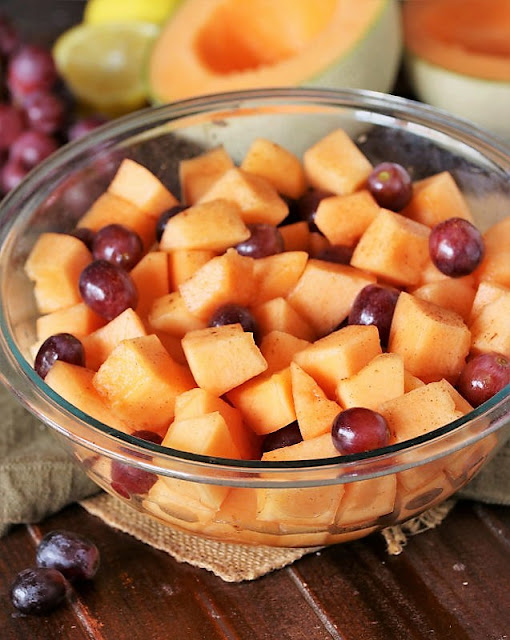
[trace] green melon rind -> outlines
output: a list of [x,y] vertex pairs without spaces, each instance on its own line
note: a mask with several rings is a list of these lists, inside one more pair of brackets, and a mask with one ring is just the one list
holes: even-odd
[[510,142],[510,83],[496,81],[458,73],[432,63],[406,50],[405,57],[405,66],[410,85],[418,98],[427,103],[470,121]]

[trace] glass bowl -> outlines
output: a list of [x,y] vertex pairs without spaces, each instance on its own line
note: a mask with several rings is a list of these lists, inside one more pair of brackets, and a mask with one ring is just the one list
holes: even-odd
[[[150,168],[178,195],[178,161],[222,144],[235,161],[240,161],[254,137],[264,136],[299,154],[325,134],[340,126],[350,133],[373,163],[393,160],[411,168],[415,179],[449,169],[466,197],[477,222],[483,230],[510,212],[510,158],[507,147],[468,123],[427,106],[393,96],[364,91],[297,90],[273,89],[209,96],[142,111],[109,123],[86,137],[62,148],[35,170],[0,205],[0,278],[1,304],[0,366],[2,379],[22,404],[53,430],[90,477],[113,496],[165,524],[200,536],[241,543],[291,547],[324,545],[358,538],[384,527],[400,523],[441,502],[466,484],[506,440],[510,427],[510,395],[508,386],[487,402],[460,419],[412,440],[363,454],[282,463],[212,458],[174,450],[130,436],[94,419],[69,404],[47,386],[32,370],[36,312],[33,290],[22,265],[38,236],[45,231],[69,231],[107,186],[122,159],[128,156]],[[112,467],[122,463],[146,479],[145,488],[118,491],[112,488]]]

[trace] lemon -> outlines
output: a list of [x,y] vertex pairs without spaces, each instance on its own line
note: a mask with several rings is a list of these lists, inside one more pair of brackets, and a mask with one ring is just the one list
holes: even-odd
[[143,71],[149,50],[160,29],[156,25],[148,23],[127,22],[96,25],[83,23],[68,30],[59,37],[54,46],[53,53],[57,69],[77,99],[82,103],[109,116],[118,116],[143,106],[147,98]]
[[154,23],[159,25],[164,22],[173,12],[181,0],[88,0],[84,13],[83,22],[90,24],[99,24],[129,21]]

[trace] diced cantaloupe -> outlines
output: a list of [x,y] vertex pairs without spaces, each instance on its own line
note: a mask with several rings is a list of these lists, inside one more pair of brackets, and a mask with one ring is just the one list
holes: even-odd
[[293,289],[303,272],[305,268],[308,258],[308,253],[304,251],[286,251],[281,253],[272,255],[255,260],[253,273],[255,284],[254,290],[255,296],[252,304],[259,304],[278,297],[284,297]]
[[220,177],[228,170],[234,167],[233,161],[222,145],[192,158],[180,160],[179,165],[179,179],[182,199],[185,204],[190,205],[194,204],[206,193],[216,180]]
[[406,370],[404,370],[404,392],[406,393],[414,389],[422,386],[425,384],[423,381]]
[[305,221],[300,221],[285,225],[278,227],[283,240],[285,251],[308,251],[309,247],[310,231],[308,223]]
[[206,328],[207,324],[205,321],[191,314],[185,304],[179,291],[174,291],[155,300],[148,316],[148,322],[150,327],[156,330],[181,338],[189,331]]
[[192,206],[171,217],[167,222],[160,241],[160,249],[169,252],[177,249],[196,250],[208,250],[220,253],[233,246],[245,240],[250,236],[250,232],[241,217],[241,210],[235,202],[224,199],[217,199]]
[[412,291],[414,296],[455,312],[462,317],[466,323],[469,319],[475,295],[475,290],[470,282],[462,279],[447,278],[424,284]]
[[233,441],[230,431],[224,418],[218,410],[210,413],[184,418],[177,418],[173,421],[162,442],[162,446],[207,456],[214,456],[226,458],[240,458],[240,453]]
[[305,174],[300,160],[296,155],[276,143],[264,138],[258,138],[253,141],[241,163],[241,169],[248,172],[266,179],[279,193],[290,198],[297,199],[303,194],[307,186]]
[[71,235],[47,232],[41,234],[34,245],[25,263],[24,269],[27,275],[34,283],[34,294],[39,311],[43,314],[50,313],[82,302],[78,284],[80,275],[85,266],[91,262],[93,256],[82,241]]
[[288,205],[278,194],[275,188],[265,179],[237,168],[232,168],[222,175],[200,199],[198,203],[203,203],[218,199],[230,200],[236,203],[241,210],[241,216],[245,223],[265,223],[277,225],[288,215]]
[[82,343],[84,347],[87,367],[96,372],[116,346],[124,340],[143,336],[147,334],[144,324],[138,314],[133,309],[128,308],[106,324],[88,335],[82,338]]
[[375,277],[369,274],[348,265],[338,264],[314,259],[310,259],[296,285],[288,295],[287,300],[305,320],[309,322],[320,337],[329,333],[337,327],[345,320],[358,293],[366,286],[375,282]]
[[378,214],[380,207],[368,190],[363,189],[347,195],[327,197],[320,201],[314,220],[315,224],[332,245],[343,245],[351,247],[355,245]]
[[295,354],[309,346],[310,342],[297,337],[293,334],[277,330],[273,330],[263,336],[260,342],[260,350],[268,365],[267,373],[273,373],[289,366],[291,363]]
[[281,532],[279,523],[266,520],[261,520],[257,518],[257,497],[255,492],[251,488],[234,486],[216,514],[214,520],[221,523],[231,524],[235,529],[244,533],[248,532],[250,537],[254,544],[273,544]]
[[202,329],[188,332],[182,340],[182,346],[192,373],[198,385],[214,394],[219,396],[251,379],[267,369],[267,364],[255,343],[251,333],[244,332],[240,324],[235,324]]
[[401,292],[396,304],[390,331],[388,350],[401,355],[407,370],[425,382],[431,382],[445,378],[454,384],[463,367],[470,349],[471,333],[461,317],[456,313],[415,297],[405,292]]
[[345,490],[335,517],[335,526],[340,527],[349,527],[361,523],[365,526],[394,511],[397,487],[396,474],[389,474],[380,477],[352,482],[345,484]]
[[242,256],[234,249],[229,249],[225,254],[213,258],[201,267],[187,280],[179,286],[179,290],[189,311],[204,320],[208,320],[213,312],[219,307],[227,303],[233,303],[246,306],[253,298],[254,285],[253,272],[253,265],[254,261],[251,257]]
[[505,286],[510,288],[510,216],[507,217],[495,224],[486,231],[483,236],[485,249],[484,257],[481,264],[475,272],[476,277],[480,281],[486,280],[497,282]]
[[225,492],[226,487],[193,482],[176,478],[161,476],[149,490],[143,504],[144,509],[158,520],[192,531],[202,531],[205,525],[211,521],[218,507],[223,501],[229,492]]
[[345,131],[341,129],[337,129],[318,141],[304,152],[303,161],[306,175],[310,184],[319,189],[339,195],[352,193],[361,187],[365,182],[373,168],[370,162]]
[[309,248],[308,250],[310,257],[315,257],[322,253],[324,250],[328,249],[331,245],[327,238],[321,233],[317,231],[311,231],[309,237]]
[[169,290],[174,291],[178,289],[180,285],[191,277],[196,271],[210,260],[218,254],[211,250],[174,250],[168,254],[169,278]]
[[369,271],[386,281],[398,286],[411,286],[419,283],[422,269],[429,257],[429,241],[430,229],[426,226],[387,209],[381,209],[378,214],[362,236],[354,251],[351,261],[352,266]]
[[[399,507],[398,514],[394,515],[399,519],[405,520],[415,515],[431,508],[435,505],[445,500],[452,492],[451,485],[444,472],[437,472],[424,484],[413,490],[409,490],[400,483],[400,474],[398,474],[397,485],[397,496],[396,503]],[[427,477],[426,473],[423,477]]]
[[106,321],[82,302],[76,304],[38,317],[36,321],[36,333],[38,341],[42,341],[52,335],[59,333],[70,333],[79,338],[87,335],[105,324]]
[[413,187],[413,194],[411,200],[401,213],[405,216],[430,227],[452,217],[461,217],[473,223],[473,219],[468,204],[451,173],[445,171],[414,182]]
[[[417,286],[420,286],[442,280],[451,280],[450,276],[443,273],[436,267],[429,256],[423,266]],[[474,288],[478,285],[474,274],[469,274],[455,278],[455,281],[461,282]]]
[[155,300],[169,292],[169,280],[168,255],[162,251],[151,251],[144,256],[133,268],[130,272],[131,277],[134,283],[138,293],[138,300],[135,311],[145,322]]
[[114,349],[99,369],[94,378],[94,386],[114,412],[122,418],[138,425],[137,429],[149,429],[164,435],[174,415],[175,397],[196,385],[188,369],[173,360],[157,337],[152,334],[146,336],[124,340]]
[[296,420],[296,416],[293,399],[290,369],[286,368],[275,373],[258,376],[242,385],[231,390],[227,395],[229,401],[241,411],[248,426],[259,435],[264,435],[278,430]]
[[470,329],[472,338],[471,349],[474,354],[484,353],[493,351],[504,355],[510,358],[510,333],[508,329],[509,325],[510,311],[510,290],[508,290],[493,301],[484,305],[470,325]]
[[311,341],[315,339],[316,333],[310,325],[289,303],[285,298],[279,297],[250,308],[257,324],[258,336],[261,337],[275,330],[292,334],[296,337],[304,340]]
[[187,362],[181,343],[181,339],[175,336],[168,334],[163,331],[153,330],[152,332],[158,337],[164,347],[173,359],[180,364],[187,366]]
[[108,188],[108,192],[129,201],[136,207],[155,220],[165,211],[179,204],[177,199],[149,169],[131,159],[126,158],[121,163]]
[[477,287],[475,297],[473,302],[469,319],[469,324],[472,323],[479,314],[483,307],[489,303],[493,302],[506,293],[510,292],[510,289],[494,281],[481,281]]
[[327,398],[324,392],[312,377],[294,362],[290,366],[292,385],[292,391],[296,415],[300,431],[303,439],[311,439],[326,433],[330,433],[333,421],[342,409],[336,402]]
[[400,355],[392,353],[384,353],[377,356],[355,374],[338,382],[336,389],[336,396],[339,402],[344,408],[363,407],[377,411],[380,404],[384,402],[400,396],[404,393],[404,364]]
[[374,358],[382,352],[377,328],[373,325],[348,325],[318,340],[294,356],[294,361],[310,375],[314,378],[330,399],[334,399],[337,385],[340,380],[352,376]]

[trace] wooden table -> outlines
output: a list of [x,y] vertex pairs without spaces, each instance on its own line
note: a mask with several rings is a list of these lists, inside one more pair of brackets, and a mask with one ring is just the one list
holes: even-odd
[[[510,637],[510,512],[508,508],[460,502],[439,528],[412,538],[400,556],[388,556],[380,534],[306,556],[292,565],[250,583],[228,584],[204,570],[175,562],[171,557],[111,528],[75,505],[37,526],[17,526],[0,541],[0,640],[188,640],[285,640],[421,640],[503,640]],[[44,618],[21,616],[11,607],[8,588],[17,572],[34,563],[35,543],[48,531],[61,527],[87,535],[99,545],[103,562],[97,577],[74,593],[70,603]],[[26,37],[47,45],[64,29],[80,20],[84,3],[80,0],[1,0],[0,9],[10,16]]]

